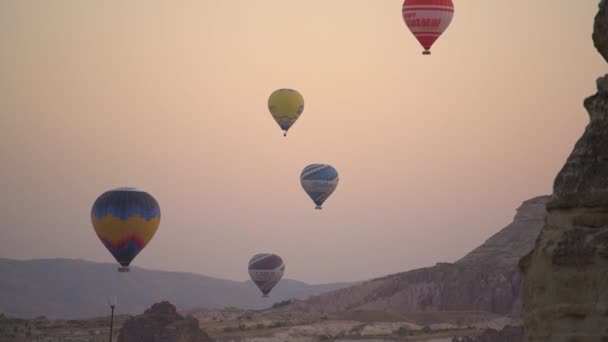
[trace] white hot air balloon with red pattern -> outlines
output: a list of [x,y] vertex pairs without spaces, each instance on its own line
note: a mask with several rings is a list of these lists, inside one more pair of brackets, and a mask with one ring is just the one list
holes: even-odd
[[434,42],[439,38],[449,25],[452,19],[454,12],[454,8],[452,0],[405,0],[402,9],[403,18],[407,26],[424,48],[423,55],[430,55],[430,49]]

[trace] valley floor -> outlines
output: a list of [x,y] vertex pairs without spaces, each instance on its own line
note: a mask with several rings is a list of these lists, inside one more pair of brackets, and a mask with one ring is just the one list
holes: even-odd
[[490,329],[500,330],[509,325],[518,325],[522,323],[518,320],[486,313],[468,312],[401,314],[392,312],[366,311],[349,312],[333,317],[324,315],[293,318],[282,317],[274,312],[270,313],[232,310],[229,314],[217,311],[192,313],[199,319],[201,328],[218,341],[227,342],[267,342],[290,341],[302,342],[315,341],[420,341],[451,342],[464,337],[475,337]]
[[[218,342],[278,342],[288,341],[301,342],[324,341],[357,342],[366,341],[370,342],[409,341],[448,342],[458,341],[464,337],[477,337],[490,328],[499,330],[508,325],[517,325],[521,323],[517,320],[484,313],[433,313],[405,314],[371,311],[360,311],[343,314],[339,317],[315,316],[287,318],[271,313],[233,309],[225,310],[202,310],[187,313],[199,319],[201,328]],[[43,317],[28,320],[0,316],[0,342],[35,342],[100,342],[108,340],[109,328],[109,317],[84,320],[49,320]],[[113,338],[115,342],[120,329],[129,316],[118,316],[115,321]]]

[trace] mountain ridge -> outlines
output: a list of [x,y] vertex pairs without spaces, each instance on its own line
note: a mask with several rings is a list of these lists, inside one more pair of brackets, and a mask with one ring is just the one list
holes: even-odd
[[111,297],[117,297],[118,301],[117,309],[119,313],[132,314],[141,312],[153,302],[168,300],[176,304],[181,310],[196,307],[206,307],[210,308],[231,306],[249,309],[259,309],[269,307],[275,302],[293,298],[301,298],[353,284],[346,283],[312,284],[290,279],[284,279],[276,286],[269,300],[263,300],[260,296],[259,291],[251,281],[234,281],[188,272],[150,270],[136,266],[131,267],[132,271],[126,274],[117,272],[115,264],[88,261],[81,259],[51,258],[24,260],[0,258],[0,305],[0,311],[14,317],[29,318],[42,315],[54,318],[77,318],[94,317],[107,314],[108,309],[107,300]]
[[[454,263],[438,263],[434,266],[389,275],[358,283],[337,283],[313,285],[284,278],[272,292],[270,301],[261,299],[258,290],[251,281],[226,280],[188,272],[162,271],[150,270],[135,266],[127,274],[116,272],[115,264],[94,262],[78,259],[35,259],[28,261],[0,258],[0,273],[4,275],[0,280],[0,311],[14,317],[32,317],[40,315],[61,318],[92,317],[108,313],[107,297],[115,296],[119,299],[118,314],[130,314],[142,312],[152,303],[168,300],[181,309],[235,307],[243,309],[267,309],[275,303],[295,298],[292,304],[270,310],[287,314],[341,314],[356,310],[379,310],[403,312],[466,311],[486,312],[517,317],[521,315],[521,275],[517,265],[519,258],[530,251],[544,222],[549,196],[539,196],[523,202],[511,223],[493,235],[478,247]],[[64,279],[75,279],[66,283]]]

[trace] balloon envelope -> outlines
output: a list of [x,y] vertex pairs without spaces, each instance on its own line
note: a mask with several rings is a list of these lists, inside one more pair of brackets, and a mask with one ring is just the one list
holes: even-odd
[[304,107],[304,101],[302,95],[294,89],[280,89],[273,92],[268,99],[268,107],[270,112],[277,123],[283,131],[287,132],[299,117],[303,111]]
[[425,50],[422,54],[430,54],[430,48],[448,27],[452,19],[454,12],[454,8],[452,0],[405,0],[403,4],[402,11],[403,18],[407,26],[414,35]]
[[278,255],[265,253],[261,254],[258,254],[252,257],[249,262],[248,267],[249,274],[253,282],[258,286],[264,297],[267,297],[272,289],[281,279],[284,273],[285,267],[282,259]]
[[118,270],[128,270],[128,266],[136,256],[151,240],[157,230],[160,223],[160,208],[156,200],[146,192],[132,188],[118,188],[106,192],[97,198],[93,205],[91,212],[92,225],[99,238],[116,260],[124,269]]
[[300,178],[302,187],[316,205],[316,209],[321,209],[323,204],[326,200],[334,191],[338,185],[339,177],[337,171],[332,166],[324,164],[312,164],[305,167],[302,172]]

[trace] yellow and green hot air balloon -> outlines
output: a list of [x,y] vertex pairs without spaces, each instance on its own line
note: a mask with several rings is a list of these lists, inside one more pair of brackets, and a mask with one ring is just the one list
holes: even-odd
[[284,132],[284,136],[286,136],[287,132],[299,117],[303,111],[304,107],[304,100],[301,94],[295,90],[291,89],[280,89],[273,92],[270,96],[268,102],[268,108],[273,117],[280,127]]
[[135,257],[150,241],[156,232],[160,223],[160,208],[157,202],[149,193],[133,188],[118,188],[104,193],[96,199],[91,211],[91,218],[94,229],[99,238],[120,265],[119,271],[128,272],[130,263]]

